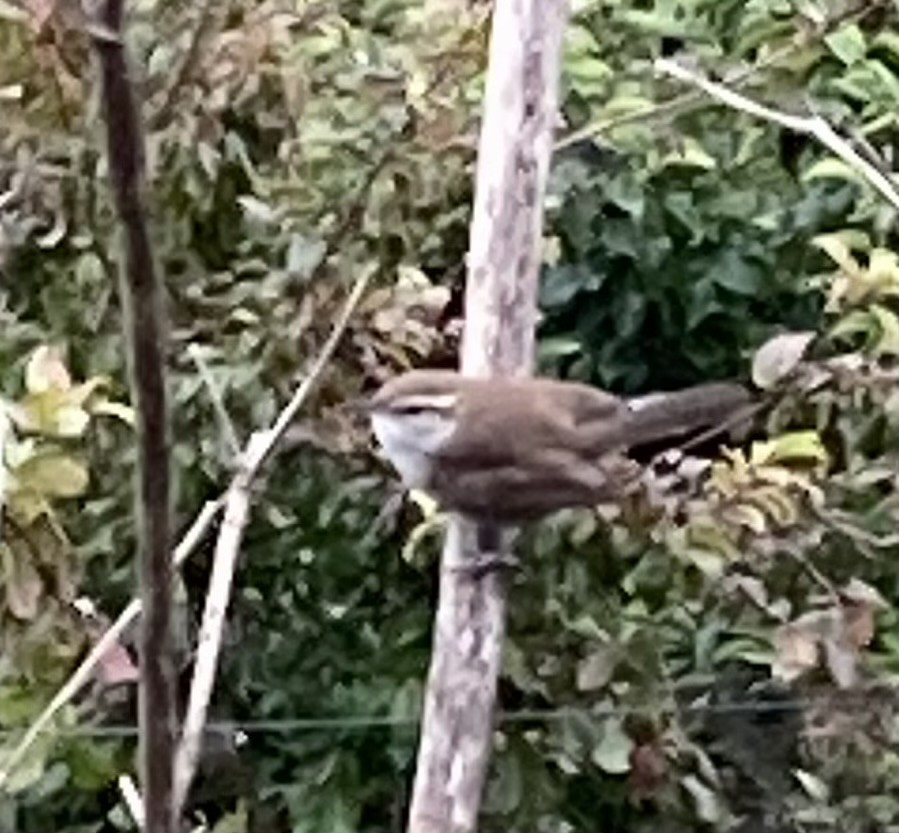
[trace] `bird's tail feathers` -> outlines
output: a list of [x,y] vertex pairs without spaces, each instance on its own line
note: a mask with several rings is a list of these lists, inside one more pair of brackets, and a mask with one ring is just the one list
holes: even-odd
[[719,422],[724,430],[727,421],[751,402],[749,391],[734,383],[706,383],[674,392],[657,394],[634,398],[627,401],[629,414],[626,435],[630,446],[644,445],[679,436],[703,429],[714,428]]

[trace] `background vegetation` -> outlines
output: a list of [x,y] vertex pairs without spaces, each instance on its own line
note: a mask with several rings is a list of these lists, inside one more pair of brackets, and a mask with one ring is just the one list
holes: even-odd
[[[895,3],[832,0],[587,0],[576,5],[567,43],[561,135],[552,173],[541,289],[540,368],[629,394],[727,376],[752,378],[769,402],[755,436],[709,465],[692,457],[666,463],[640,498],[602,513],[565,513],[529,536],[527,567],[513,588],[502,702],[483,830],[588,831],[882,831],[899,829],[897,682],[897,302],[896,213],[850,169],[812,142],[713,103],[651,70],[656,56],[686,54],[702,70],[777,108],[819,112],[878,164],[896,169],[899,47]],[[405,366],[454,364],[489,10],[484,4],[359,0],[185,4],[146,0],[131,4],[131,46],[144,98],[156,253],[170,294],[180,526],[221,489],[234,466],[233,443],[274,416],[315,355],[352,280],[372,270],[375,283],[310,408],[260,490],[240,569],[203,767],[191,811],[214,830],[374,831],[402,829],[415,749],[415,721],[428,659],[438,516],[401,493],[343,402]],[[73,6],[0,2],[0,361],[8,480],[2,542],[0,729],[7,747],[50,698],[86,648],[132,594],[131,436],[115,280],[115,238],[98,135],[96,91],[86,36]],[[134,765],[134,659],[125,649],[109,656],[86,694],[69,706],[0,795],[0,830],[130,830],[114,778]],[[183,672],[188,675],[209,551],[190,560],[179,588]]]

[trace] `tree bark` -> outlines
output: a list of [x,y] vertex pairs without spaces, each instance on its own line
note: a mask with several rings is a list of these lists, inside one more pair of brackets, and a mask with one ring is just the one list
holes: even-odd
[[[461,369],[473,376],[529,375],[533,366],[543,202],[557,111],[561,45],[568,10],[566,0],[495,0],[469,256]],[[465,833],[475,830],[490,754],[505,617],[506,587],[500,572],[473,573],[458,570],[478,554],[478,530],[462,519],[455,519],[448,530],[441,565],[440,592],[409,825],[409,833]]]
[[138,520],[139,582],[143,614],[140,641],[139,720],[140,762],[146,833],[169,833],[177,828],[172,806],[173,741],[175,725],[174,696],[174,670],[171,646],[171,599],[173,572],[171,558],[169,444],[167,397],[165,371],[165,322],[161,282],[155,268],[142,197],[144,159],[143,136],[125,54],[123,27],[123,0],[108,0],[99,7],[98,21],[105,30],[94,33],[94,45],[99,61],[109,175],[113,198],[121,227],[123,262],[120,269],[120,288],[132,392],[136,409],[138,457],[136,511]]

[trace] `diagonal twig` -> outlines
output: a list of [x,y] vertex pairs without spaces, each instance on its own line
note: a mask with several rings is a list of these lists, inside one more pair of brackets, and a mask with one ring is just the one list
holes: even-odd
[[232,457],[238,457],[241,452],[241,448],[234,425],[225,405],[223,393],[216,382],[200,348],[195,344],[190,344],[187,349],[188,354],[196,366],[201,378],[207,387],[214,411],[218,419],[224,438],[225,444]]
[[252,481],[302,406],[332,357],[364,292],[373,270],[366,270],[357,280],[328,339],[307,375],[270,429],[253,432],[243,453],[242,465],[230,484],[225,497],[225,513],[216,545],[197,648],[197,656],[181,738],[175,757],[174,802],[176,818],[180,818],[197,763],[220,651],[223,627],[237,558],[249,513]]
[[759,103],[719,83],[702,76],[669,59],[661,58],[655,61],[655,68],[662,73],[695,86],[707,94],[730,107],[761,119],[775,123],[795,132],[804,134],[816,139],[860,175],[884,197],[895,208],[899,209],[899,188],[885,175],[855,150],[851,143],[837,133],[826,120],[819,116],[798,116],[780,111]]
[[[37,718],[29,727],[18,744],[5,759],[0,774],[0,784],[1,788],[35,741],[48,727],[59,710],[73,699],[85,684],[90,680],[93,673],[111,647],[117,643],[125,631],[140,615],[142,607],[140,598],[134,598],[123,610],[115,621],[92,647],[89,653]],[[173,556],[173,565],[177,569],[195,549],[222,506],[222,499],[206,502],[174,551]]]

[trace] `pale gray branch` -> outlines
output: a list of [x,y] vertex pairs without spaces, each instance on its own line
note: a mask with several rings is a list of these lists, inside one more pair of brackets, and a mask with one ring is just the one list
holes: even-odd
[[233,458],[238,458],[241,453],[241,449],[236,430],[225,405],[224,398],[200,349],[196,344],[189,344],[188,349],[188,354],[194,362],[203,381],[207,388],[222,431],[227,448]]
[[695,86],[710,96],[732,108],[764,120],[778,124],[790,130],[813,137],[857,172],[889,202],[899,210],[899,191],[893,182],[857,152],[850,142],[842,137],[821,116],[799,116],[782,112],[757,102],[719,83],[699,75],[669,59],[661,58],[655,62],[656,69],[662,73]]
[[[568,12],[566,0],[495,0],[467,270],[462,371],[473,376],[526,375],[532,372],[543,202],[557,108],[561,44]],[[477,530],[460,517],[449,524],[441,564],[440,591],[408,829],[410,833],[469,833],[475,830],[491,750],[506,608],[506,583],[496,571],[478,576],[465,569],[480,558]]]
[[230,596],[234,572],[244,530],[249,516],[251,485],[259,470],[295,417],[330,361],[368,284],[372,271],[367,269],[357,280],[329,337],[307,375],[270,429],[253,432],[242,455],[242,464],[227,490],[224,517],[217,540],[198,642],[196,660],[182,734],[175,758],[174,789],[174,803],[177,819],[181,816],[190,785],[196,770],[207,713],[215,679],[225,618]]
[[[5,759],[3,768],[0,772],[0,789],[20,763],[34,742],[48,727],[59,710],[73,699],[89,680],[109,649],[118,642],[126,630],[139,616],[142,608],[140,598],[134,598],[122,611],[118,617],[94,645],[86,657],[61,687],[51,701],[28,728],[19,743]],[[176,548],[173,554],[173,564],[176,569],[184,562],[198,544],[223,504],[220,499],[205,504]]]

